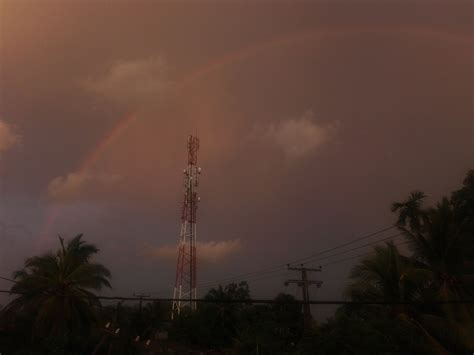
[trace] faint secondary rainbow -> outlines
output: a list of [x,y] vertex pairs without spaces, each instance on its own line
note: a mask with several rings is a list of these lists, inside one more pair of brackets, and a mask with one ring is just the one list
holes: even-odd
[[[450,42],[456,42],[463,45],[472,46],[472,38],[458,33],[442,32],[427,28],[413,28],[342,28],[335,30],[330,29],[316,30],[309,30],[271,38],[267,41],[255,43],[226,54],[221,57],[209,61],[183,77],[174,87],[175,90],[181,90],[218,71],[235,64],[241,61],[273,49],[280,48],[301,43],[304,44],[333,37],[346,36],[353,36],[366,34],[385,35],[410,35],[425,36],[434,39]],[[86,158],[82,160],[77,172],[82,174],[89,169],[101,156],[104,152],[112,143],[118,139],[130,128],[137,119],[136,114],[130,113],[122,119],[99,141],[97,145]],[[60,207],[56,206],[51,209],[45,222],[42,235],[47,235],[61,211]]]
[[271,38],[263,42],[258,42],[226,54],[221,57],[209,61],[184,77],[177,85],[178,88],[182,88],[191,84],[216,71],[240,61],[272,49],[293,45],[300,43],[308,43],[307,40],[323,40],[331,37],[348,36],[355,36],[364,34],[387,35],[411,35],[424,36],[450,42],[458,42],[465,45],[472,45],[472,38],[456,33],[438,31],[427,28],[422,28],[412,27],[410,28],[340,28],[336,30],[332,29],[316,30],[308,30]]

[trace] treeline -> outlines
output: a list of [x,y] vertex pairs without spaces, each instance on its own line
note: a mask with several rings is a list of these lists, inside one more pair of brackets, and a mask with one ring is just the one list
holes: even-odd
[[[407,200],[392,205],[397,227],[404,235],[404,247],[397,247],[393,242],[377,246],[353,268],[345,294],[346,299],[356,301],[382,301],[392,303],[381,305],[346,305],[339,308],[333,317],[320,324],[314,322],[312,330],[304,329],[301,305],[289,294],[279,294],[272,305],[250,305],[250,289],[246,282],[213,288],[204,297],[213,303],[201,303],[195,312],[184,311],[174,320],[170,321],[170,304],[145,301],[145,305],[121,303],[113,305],[101,304],[94,294],[105,287],[110,287],[110,270],[92,260],[99,250],[78,236],[67,243],[60,238],[58,251],[26,259],[23,268],[13,274],[14,283],[11,290],[16,296],[0,313],[0,353],[5,354],[147,354],[156,353],[299,354],[471,354],[474,349],[474,306],[455,301],[474,301],[474,171],[469,171],[461,188],[431,207],[424,207],[425,193],[414,191]],[[217,302],[227,300],[242,301],[235,303]]]

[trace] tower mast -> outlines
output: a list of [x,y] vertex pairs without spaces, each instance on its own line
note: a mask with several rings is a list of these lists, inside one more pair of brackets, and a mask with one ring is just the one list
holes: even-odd
[[197,154],[199,147],[199,138],[190,135],[188,139],[188,163],[187,168],[183,171],[184,175],[184,196],[181,213],[181,228],[179,241],[177,265],[171,319],[180,314],[183,307],[187,305],[192,310],[196,310],[196,299],[197,295],[196,290],[196,213],[199,200],[197,196],[197,190],[201,169],[197,167]]

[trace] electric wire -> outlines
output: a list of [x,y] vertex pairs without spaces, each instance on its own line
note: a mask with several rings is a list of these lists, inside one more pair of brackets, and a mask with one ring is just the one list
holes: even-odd
[[[316,257],[332,251],[337,250],[358,242],[367,239],[394,228],[394,226],[392,225],[347,242],[324,250],[302,258],[294,260],[288,264],[292,264],[303,261],[315,263],[314,262],[327,259],[369,246],[375,244],[400,236],[403,233],[400,233],[380,239],[346,250],[319,258]],[[198,289],[206,288],[211,286],[215,286],[225,282],[239,281],[245,279],[250,282],[283,276],[282,270],[286,271],[287,264],[281,264],[274,267],[262,269],[251,272],[236,275],[213,281],[209,281],[198,284]],[[368,254],[360,254],[358,255],[324,264],[323,266],[335,264],[339,262],[343,262],[347,260],[351,260]],[[9,279],[1,276],[0,279],[6,280],[12,282],[16,282],[15,280]]]
[[347,246],[372,237],[392,229],[395,227],[393,226],[389,226],[345,243],[329,248],[306,257],[294,260],[292,262],[285,264],[281,264],[277,266],[258,270],[256,271],[236,275],[214,281],[209,281],[201,283],[197,286],[201,288],[225,282],[241,280],[246,277],[250,277],[258,275],[262,275],[286,269],[287,264],[292,264],[303,261],[312,262],[325,259],[367,246],[391,239],[400,235],[401,233],[384,238],[365,244],[362,246],[329,256],[321,258],[315,258],[318,256]]
[[[246,303],[251,304],[264,304],[287,303],[316,304],[338,304],[371,305],[369,304],[392,305],[402,304],[411,305],[423,305],[454,304],[474,304],[474,300],[463,300],[433,301],[429,302],[423,301],[390,301],[382,300],[360,301],[325,300],[320,300],[318,301],[314,300],[304,301],[298,300],[284,301],[273,299],[219,299],[201,298],[194,301],[204,303],[235,303],[242,304]],[[80,298],[89,299],[109,300],[130,301],[163,302],[169,302],[178,301],[181,299],[171,298],[147,298],[146,300],[141,297],[104,296],[87,296],[85,295]],[[14,292],[6,290],[0,290],[0,293],[18,294],[22,295],[26,293]]]
[[[279,272],[278,274],[269,276],[253,278],[246,279],[245,281],[251,282],[264,280],[279,277],[288,276],[287,272],[282,274],[280,270],[275,270],[277,271],[267,272],[260,275],[262,276],[268,274],[273,274]],[[347,261],[356,259],[362,257],[367,256],[373,253],[373,251],[359,254],[347,258],[339,259],[332,261],[320,266],[325,266],[337,264]],[[394,238],[401,235],[401,233],[394,235],[390,236],[379,241],[382,241]],[[220,284],[218,283],[198,287],[201,289],[205,287],[208,288],[212,286],[217,286]],[[346,251],[348,252],[359,249],[368,245],[373,245],[372,244],[368,244]],[[340,253],[336,254],[325,257],[324,259],[336,256],[344,253]],[[408,241],[395,244],[397,246],[403,245],[408,243]],[[257,274],[252,277],[258,276]],[[283,269],[286,271],[288,269]],[[323,258],[319,259],[322,260]]]
[[[356,259],[362,257],[370,255],[374,252],[372,251],[371,251],[367,253],[358,254],[351,257],[336,260],[326,263],[320,266],[326,267],[324,266],[326,266],[338,264],[342,262],[343,262]],[[408,244],[408,241],[407,241],[396,244],[394,245],[397,246]]]

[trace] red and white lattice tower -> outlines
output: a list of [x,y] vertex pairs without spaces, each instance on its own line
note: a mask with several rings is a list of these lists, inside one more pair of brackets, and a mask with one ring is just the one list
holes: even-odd
[[188,306],[192,310],[196,309],[196,228],[196,213],[199,200],[197,196],[197,190],[201,169],[197,167],[197,154],[199,147],[199,139],[193,136],[189,136],[188,141],[188,165],[184,172],[184,199],[181,214],[181,227],[178,251],[177,265],[172,310],[172,319],[179,314],[184,306]]

